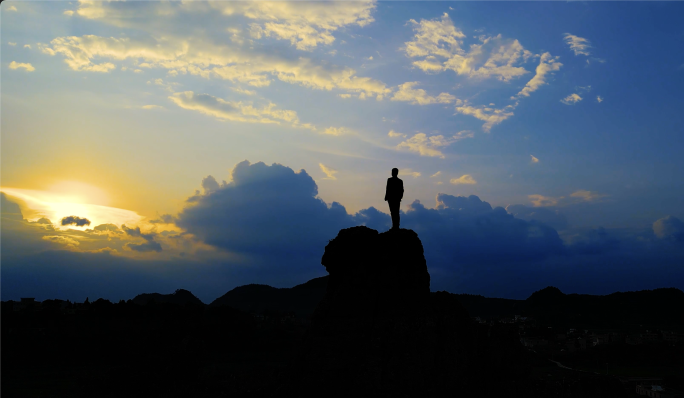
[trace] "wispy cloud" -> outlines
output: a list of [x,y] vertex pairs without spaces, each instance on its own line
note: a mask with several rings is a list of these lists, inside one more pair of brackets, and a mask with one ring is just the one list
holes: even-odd
[[598,103],[600,103],[604,101],[603,97],[599,96],[597,96],[596,99]]
[[18,11],[16,7],[12,5],[12,6],[7,7],[6,6],[5,11],[12,11],[16,12]]
[[456,142],[464,139],[473,138],[475,133],[469,130],[463,130],[458,132],[452,137],[455,143]]
[[562,99],[561,98],[561,102],[567,105],[573,105],[582,100],[582,97],[575,93],[573,93]]
[[29,72],[35,71],[35,68],[29,63],[18,63],[14,61],[13,61],[9,64],[9,68],[14,70],[19,69],[24,69]]
[[457,185],[461,184],[472,185],[476,184],[477,182],[472,176],[468,174],[465,174],[460,177],[451,179],[450,182],[452,184]]
[[539,159],[532,155],[530,155],[531,159],[531,163],[538,163],[539,161]]
[[231,90],[238,93],[247,95],[252,96],[258,95],[257,94],[257,92],[253,90],[241,89],[243,88],[236,87],[232,87]]
[[336,180],[338,179],[334,176],[337,172],[337,171],[321,163],[319,163],[320,170],[327,176],[323,179],[330,180]]
[[527,195],[534,207],[566,206],[586,202],[595,202],[603,198],[609,196],[607,195],[585,190],[577,190],[569,195],[568,197],[564,196],[555,197],[539,195],[540,194]]
[[480,120],[485,121],[485,123],[482,127],[485,132],[490,132],[492,127],[500,123],[514,115],[513,110],[518,105],[516,104],[507,106],[503,108],[498,109],[487,106],[473,106],[465,104],[457,107],[454,109],[459,113],[472,116]]
[[591,54],[588,50],[591,46],[589,40],[584,38],[573,35],[567,32],[564,37],[565,41],[576,56],[581,55],[589,56]]
[[278,124],[284,122],[294,127],[306,128],[312,130],[317,130],[313,125],[300,123],[296,112],[291,110],[285,110],[277,109],[276,105],[272,103],[262,107],[256,107],[250,103],[236,102],[228,101],[206,94],[195,94],[193,91],[177,92],[167,98],[182,108],[197,111],[201,113],[221,119],[241,122]]
[[397,145],[397,149],[405,148],[410,151],[419,153],[422,156],[445,158],[444,154],[437,148],[445,147],[449,145],[454,141],[441,135],[437,135],[428,137],[425,133],[419,133]]
[[17,43],[15,42],[8,42],[8,45],[12,46],[16,46]]
[[537,194],[529,195],[528,196],[534,207],[542,207],[553,206],[557,205],[559,201],[562,197],[558,198],[553,197],[549,197]]
[[140,108],[148,110],[159,109],[164,109],[164,107],[159,105],[145,105]]
[[456,97],[450,94],[444,92],[435,97],[427,95],[426,91],[422,89],[415,89],[414,87],[420,83],[418,82],[406,82],[406,83],[399,85],[397,90],[391,99],[393,101],[405,101],[413,104],[424,105],[439,103],[450,103],[456,101]]
[[603,198],[609,195],[601,194],[599,194],[599,193],[586,190],[578,190],[569,195],[574,198],[578,198],[584,201],[590,202],[591,201],[595,201],[602,198]]
[[536,74],[516,96],[511,97],[511,99],[519,98],[524,96],[527,97],[533,92],[537,90],[542,86],[546,84],[546,79],[548,74],[558,71],[563,64],[558,62],[559,56],[553,57],[550,53],[546,52],[540,58],[540,62],[536,69]]
[[338,136],[351,133],[352,131],[346,128],[342,127],[330,127],[326,129],[325,129],[323,133],[327,135],[331,135]]
[[388,136],[392,138],[405,137],[406,137],[406,134],[399,133],[394,131],[395,130],[391,130],[388,132]]
[[381,99],[392,91],[382,82],[366,77],[359,77],[353,69],[319,62],[303,57],[292,59],[282,57],[276,54],[256,54],[243,48],[233,47],[225,43],[215,44],[205,40],[172,40],[161,38],[140,39],[104,37],[92,35],[60,37],[51,40],[50,45],[40,44],[40,48],[45,54],[63,56],[66,63],[72,70],[90,72],[109,72],[116,68],[115,64],[104,60],[118,61],[131,60],[138,63],[138,67],[147,69],[156,68],[166,69],[169,74],[189,74],[208,79],[222,79],[258,87],[269,86],[273,77],[287,83],[299,85],[313,89],[329,91],[335,89],[358,94],[359,98],[374,97]]
[[65,10],[63,13],[63,15],[69,16],[73,16],[74,12],[73,10]]
[[412,19],[408,22],[413,27],[415,34],[413,40],[405,43],[404,51],[408,57],[423,59],[413,62],[414,66],[428,73],[436,73],[447,70],[451,70],[460,75],[464,75],[470,78],[495,78],[502,81],[507,81],[530,72],[518,65],[531,57],[532,53],[524,49],[518,40],[506,39],[500,35],[494,36],[477,36],[478,44],[471,44],[466,52],[462,43],[466,36],[460,29],[456,28],[446,12],[442,17],[437,19],[416,21]]
[[437,172],[430,176],[430,178],[433,178],[439,176],[441,173],[441,171],[437,171]]

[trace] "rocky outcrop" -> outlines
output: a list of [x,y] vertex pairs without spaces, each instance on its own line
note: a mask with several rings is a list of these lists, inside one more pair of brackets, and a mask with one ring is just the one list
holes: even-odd
[[509,362],[518,360],[516,355],[501,355],[501,344],[516,348],[517,341],[510,342],[510,336],[492,336],[489,330],[479,330],[454,296],[444,292],[430,293],[430,279],[421,241],[414,231],[402,229],[380,233],[366,227],[356,227],[343,230],[326,247],[322,262],[329,274],[326,294],[314,313],[311,325],[294,368],[290,382],[280,390],[278,396],[344,396],[431,397],[452,395],[476,383],[477,373],[494,362],[497,369],[510,369]]

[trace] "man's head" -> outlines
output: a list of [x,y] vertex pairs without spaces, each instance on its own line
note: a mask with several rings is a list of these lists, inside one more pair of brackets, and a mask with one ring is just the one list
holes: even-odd
[[392,171],[392,175],[393,177],[397,177],[398,173],[399,170],[397,168],[393,168]]

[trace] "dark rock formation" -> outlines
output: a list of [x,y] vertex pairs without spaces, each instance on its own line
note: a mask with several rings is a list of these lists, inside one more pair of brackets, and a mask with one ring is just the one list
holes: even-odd
[[327,245],[322,263],[330,274],[326,294],[314,313],[311,325],[293,370],[290,382],[278,392],[277,396],[342,396],[433,397],[450,395],[470,388],[478,383],[478,375],[487,374],[487,380],[500,375],[513,376],[523,350],[514,331],[479,329],[455,297],[445,292],[429,293],[430,279],[420,240],[414,231],[402,229],[380,233],[366,227],[355,227],[340,231],[337,237]]

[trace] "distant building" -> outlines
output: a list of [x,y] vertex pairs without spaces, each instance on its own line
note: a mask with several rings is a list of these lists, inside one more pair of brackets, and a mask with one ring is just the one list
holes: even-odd
[[19,302],[15,302],[13,305],[13,311],[19,312],[26,311],[34,311],[40,309],[40,302],[35,301],[35,298],[21,298]]

